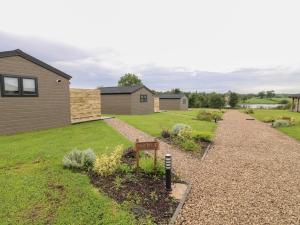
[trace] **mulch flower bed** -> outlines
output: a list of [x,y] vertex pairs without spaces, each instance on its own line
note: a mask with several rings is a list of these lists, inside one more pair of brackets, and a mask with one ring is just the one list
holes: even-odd
[[[172,216],[180,202],[169,196],[169,194],[165,189],[165,179],[163,175],[147,174],[139,170],[126,173],[124,172],[118,172],[111,176],[103,177],[93,172],[89,172],[91,183],[119,203],[128,203],[131,210],[138,219],[143,218],[150,215],[153,221],[154,222],[160,224],[166,224]],[[122,157],[122,162],[133,167],[135,163],[135,152],[130,148]],[[176,179],[179,179],[175,176],[172,176]]]
[[168,137],[170,138],[165,138],[161,137],[160,139],[165,142],[173,146],[182,150],[183,151],[190,153],[199,158],[203,158],[202,157],[207,149],[212,143],[213,142],[203,141],[198,141],[195,143],[199,145],[199,150],[195,151],[187,151],[183,149],[181,149],[181,147],[173,141],[172,142],[172,138]]

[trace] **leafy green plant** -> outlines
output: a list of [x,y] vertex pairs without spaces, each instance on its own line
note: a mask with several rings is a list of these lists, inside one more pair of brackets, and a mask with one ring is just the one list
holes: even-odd
[[177,136],[182,139],[191,139],[192,137],[192,131],[191,127],[186,127],[182,129],[181,129],[178,134]]
[[247,109],[243,111],[247,114],[254,114],[254,110],[250,108]]
[[180,123],[175,124],[172,128],[172,130],[171,134],[176,136],[177,135],[178,135],[181,130],[186,129],[190,129],[192,128],[188,125]]
[[73,169],[88,170],[92,169],[96,159],[96,156],[93,150],[92,149],[88,149],[84,151],[76,150],[71,151],[71,152],[64,156],[63,161],[63,166],[66,168]]
[[164,138],[169,138],[171,134],[170,134],[169,130],[165,129],[163,129],[161,133],[161,136]]
[[212,110],[211,115],[213,119],[213,120],[218,121],[222,119],[222,112],[220,111],[213,111]]
[[141,170],[147,174],[152,175],[164,175],[165,172],[163,163],[162,162],[158,160],[157,163],[156,169],[155,171],[154,164],[154,159],[152,157],[148,157],[146,156],[141,158],[139,163]]
[[284,99],[280,100],[279,104],[288,104],[289,103],[288,99]]
[[199,149],[200,147],[200,146],[196,144],[193,140],[187,139],[182,139],[184,140],[180,140],[179,144],[181,148],[187,151],[195,151]]
[[272,126],[276,128],[277,127],[286,127],[290,126],[290,125],[289,121],[285,120],[275,120],[272,125]]
[[262,120],[263,122],[268,123],[274,122],[275,118],[274,120],[274,117],[273,117],[267,116],[269,117],[264,117]]
[[112,154],[108,155],[105,154],[97,157],[95,163],[94,167],[94,171],[98,174],[102,176],[108,176],[114,174],[119,167],[120,163],[121,163],[121,159],[123,152],[123,147],[122,145],[118,145]]
[[121,177],[117,176],[116,177],[114,181],[114,183],[116,190],[119,190],[122,186],[123,179]]
[[128,164],[122,163],[121,163],[118,168],[118,172],[119,170],[122,174],[123,173],[127,174],[133,172],[132,166],[131,168]]
[[291,126],[292,125],[295,125],[296,121],[294,117],[286,116],[282,116],[277,118],[280,120],[285,120],[289,122]]
[[193,131],[192,134],[192,136],[195,141],[199,141],[212,142],[213,136],[214,135],[210,132]]
[[215,110],[211,111],[207,110],[200,110],[197,115],[197,119],[203,121],[211,121],[213,120],[218,121],[222,119],[222,116],[223,114],[221,110],[217,111]]
[[213,118],[211,112],[210,112],[207,110],[200,110],[197,115],[197,119],[203,121],[212,121]]
[[88,170],[92,169],[96,160],[96,156],[93,150],[92,149],[88,149],[84,151],[83,150],[83,155],[84,169]]
[[158,201],[158,194],[154,191],[153,190],[150,194],[150,198],[154,201]]

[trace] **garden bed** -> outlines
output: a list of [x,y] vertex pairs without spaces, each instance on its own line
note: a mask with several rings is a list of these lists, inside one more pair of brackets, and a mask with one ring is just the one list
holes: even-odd
[[[133,213],[137,219],[144,218],[151,218],[153,222],[160,224],[166,224],[173,215],[179,203],[179,201],[170,196],[169,193],[165,189],[165,179],[163,174],[159,173],[158,174],[146,172],[142,170],[137,171],[133,170],[129,171],[118,171],[112,175],[104,177],[99,175],[94,172],[89,172],[90,179],[92,184],[113,199],[120,203],[126,204],[126,205]],[[129,166],[128,168],[133,168],[135,164],[135,154],[132,149],[128,149],[121,159],[122,163]],[[177,176],[173,175],[173,181],[180,182]]]
[[194,142],[200,147],[197,150],[193,151],[188,151],[184,149],[181,148],[176,142],[172,141],[172,138],[164,138],[162,137],[159,139],[181,150],[189,153],[196,157],[201,159],[205,153],[212,144],[212,142],[211,142],[200,140]]

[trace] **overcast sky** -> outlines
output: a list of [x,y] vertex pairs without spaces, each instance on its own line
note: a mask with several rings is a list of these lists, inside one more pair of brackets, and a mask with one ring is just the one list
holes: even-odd
[[10,50],[18,48],[72,75],[71,86],[78,87],[93,88],[99,86],[114,86],[121,75],[127,72],[138,74],[150,89],[165,90],[177,87],[187,91],[196,90],[225,92],[229,90],[241,92],[255,92],[273,89],[279,92],[300,93],[300,0],[179,0],[106,0],[86,0],[82,1],[72,0],[25,0],[1,1],[0,26],[0,51]]

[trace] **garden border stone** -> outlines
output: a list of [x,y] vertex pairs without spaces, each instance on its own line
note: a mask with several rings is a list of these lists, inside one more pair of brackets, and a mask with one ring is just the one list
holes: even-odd
[[176,224],[175,223],[177,218],[183,207],[185,203],[189,193],[190,193],[192,186],[190,183],[186,182],[185,183],[187,184],[187,188],[175,211],[169,222],[170,225]]

